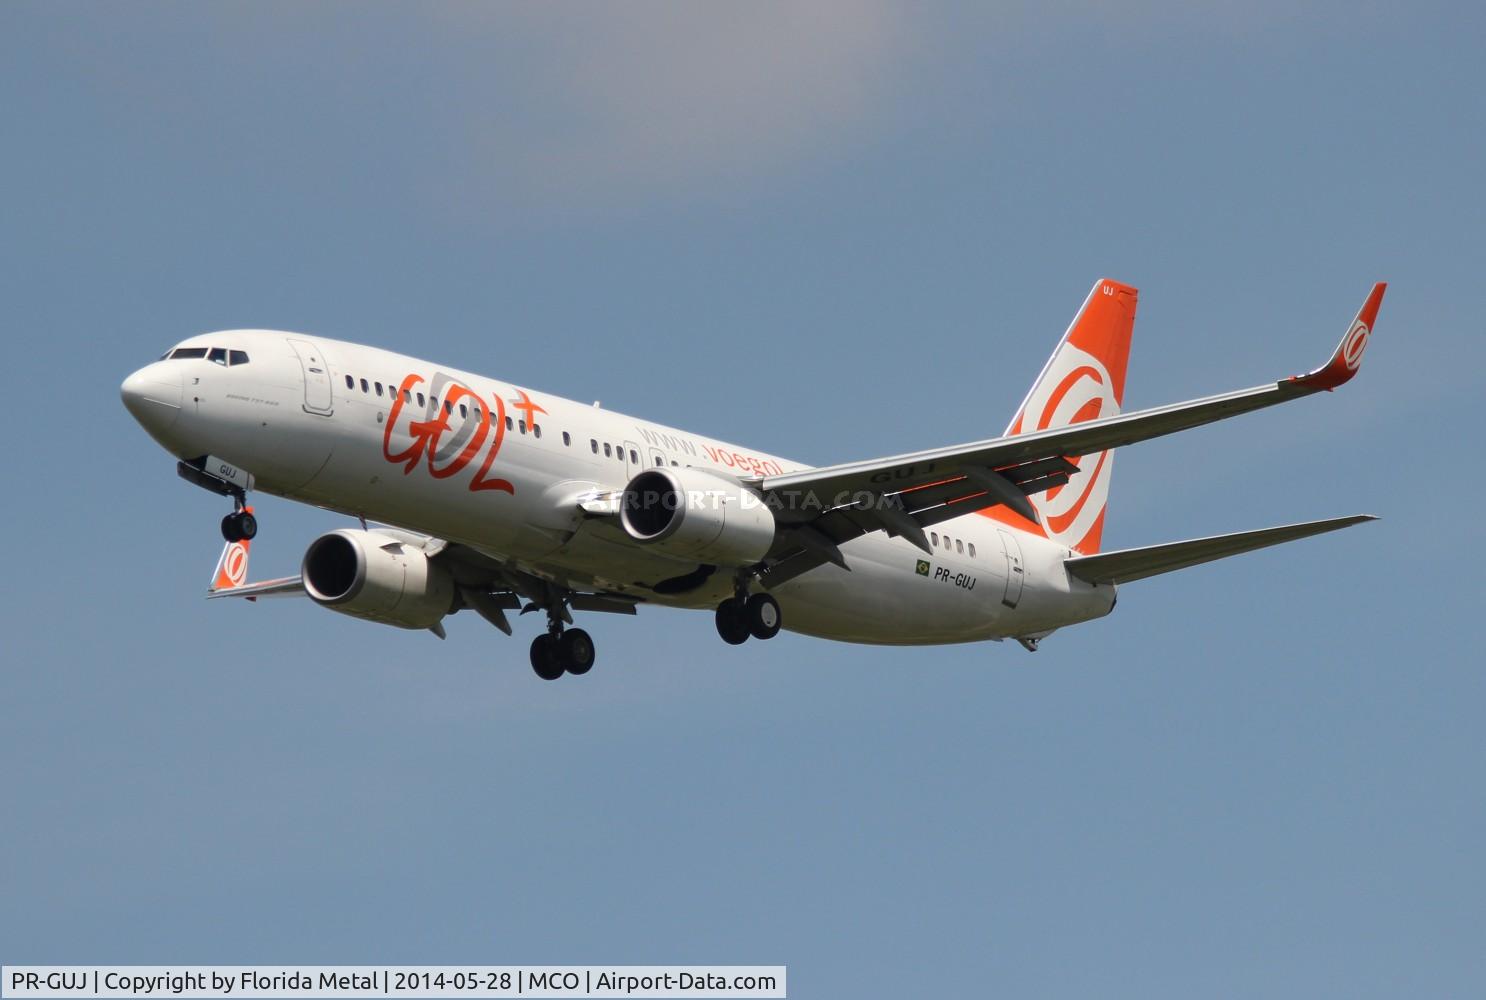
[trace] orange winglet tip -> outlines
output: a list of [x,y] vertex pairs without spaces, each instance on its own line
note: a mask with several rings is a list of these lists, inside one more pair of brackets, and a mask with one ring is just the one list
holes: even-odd
[[1350,380],[1357,372],[1374,327],[1379,309],[1387,286],[1386,282],[1378,282],[1374,286],[1332,356],[1325,365],[1305,375],[1295,376],[1290,380],[1317,389],[1332,390]]
[[[251,540],[245,539],[227,543],[223,549],[215,570],[209,592],[216,592],[233,589],[243,585],[246,581]],[[244,510],[251,514],[254,509],[250,506],[245,506]]]

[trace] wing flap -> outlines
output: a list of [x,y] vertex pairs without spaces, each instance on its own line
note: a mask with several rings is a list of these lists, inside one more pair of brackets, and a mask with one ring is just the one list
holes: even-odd
[[1342,517],[1248,531],[1066,559],[1063,564],[1071,575],[1093,584],[1114,584],[1130,582],[1247,552],[1343,528],[1376,519],[1372,514]]

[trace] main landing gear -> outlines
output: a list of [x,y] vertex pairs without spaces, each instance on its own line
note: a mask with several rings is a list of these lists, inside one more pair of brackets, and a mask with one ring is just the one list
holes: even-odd
[[594,643],[586,631],[578,628],[563,628],[562,622],[550,618],[549,631],[533,640],[530,649],[531,666],[538,677],[549,681],[558,679],[565,673],[580,675],[586,674],[593,666],[596,656]]
[[740,594],[717,605],[715,616],[717,630],[723,640],[732,645],[743,644],[750,636],[763,640],[773,638],[780,631],[782,624],[782,615],[777,601],[770,594],[762,593],[747,596]]

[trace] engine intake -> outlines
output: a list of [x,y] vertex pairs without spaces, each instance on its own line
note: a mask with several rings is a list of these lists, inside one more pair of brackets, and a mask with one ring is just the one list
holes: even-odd
[[424,629],[436,626],[455,604],[455,586],[451,575],[431,562],[421,550],[387,533],[342,528],[322,536],[310,544],[302,563],[301,576],[306,593],[320,605],[354,617],[410,629]]
[[758,495],[744,488],[740,481],[702,469],[673,467],[645,470],[634,477],[622,493],[620,520],[624,531],[637,542],[650,545],[675,558],[719,565],[744,566],[759,561],[774,543],[775,525],[773,514]]

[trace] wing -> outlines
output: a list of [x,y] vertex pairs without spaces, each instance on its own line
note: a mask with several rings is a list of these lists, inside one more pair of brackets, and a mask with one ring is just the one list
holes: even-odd
[[[639,597],[605,592],[582,592],[537,575],[508,559],[476,548],[385,525],[376,525],[374,530],[420,550],[452,575],[459,597],[455,610],[468,607],[509,636],[513,632],[505,611],[553,608],[569,624],[573,624],[568,609],[634,615]],[[253,583],[243,583],[247,570],[249,542],[241,541],[227,544],[214,572],[213,583],[207,594],[207,598],[242,597],[253,601],[259,597],[307,596],[301,575]]]
[[228,588],[209,590],[206,595],[208,599],[228,597],[238,597],[252,599],[263,597],[304,596],[302,577],[296,576],[240,585]]
[[926,551],[932,551],[922,529],[944,520],[1000,504],[1034,527],[1037,517],[1025,497],[1065,485],[1080,469],[1071,459],[1200,426],[1340,386],[1356,374],[1387,285],[1375,284],[1339,345],[1324,365],[1304,374],[1250,388],[1071,425],[879,459],[800,471],[752,481],[775,511],[782,529],[762,578],[773,586],[828,561],[845,566],[838,547],[843,542],[875,529],[906,538]]
[[1064,564],[1070,574],[1087,582],[1116,584],[1138,580],[1247,552],[1377,519],[1370,514],[1344,517],[1248,531],[1067,559]]

